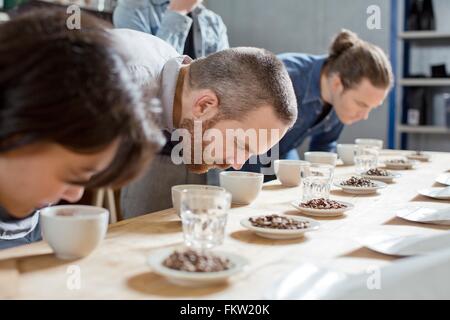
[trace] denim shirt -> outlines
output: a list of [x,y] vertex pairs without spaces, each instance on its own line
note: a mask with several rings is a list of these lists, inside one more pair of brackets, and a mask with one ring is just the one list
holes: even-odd
[[193,31],[194,45],[196,56],[191,58],[199,58],[229,48],[227,29],[220,16],[200,5],[192,11],[192,18],[167,9],[170,1],[166,0],[119,0],[113,15],[113,19],[115,27],[120,28],[126,28],[148,33],[157,36],[170,44],[176,49],[178,53],[183,54],[186,38],[193,23]]
[[324,107],[324,105],[321,99],[320,80],[322,68],[328,56],[317,56],[295,53],[286,53],[278,56],[282,61],[286,67],[293,84],[298,104],[298,118],[294,125],[283,138],[280,142],[280,156],[283,156],[291,150],[299,147],[307,137],[311,137],[310,147],[310,151],[330,151],[334,152],[336,149],[336,142],[344,127],[343,123],[338,118],[334,108],[319,122],[318,121]]
[[[330,112],[319,122],[324,106],[321,99],[320,84],[321,70],[328,56],[318,56],[296,53],[285,53],[277,56],[284,64],[292,81],[298,104],[298,117],[293,126],[278,143],[279,159],[290,159],[295,160],[299,159],[296,149],[301,146],[306,138],[311,137],[309,151],[330,151],[334,152],[336,148],[336,142],[344,126],[337,116],[336,112],[331,108]],[[255,164],[246,163],[241,170],[259,173],[262,166],[259,162]]]
[[39,219],[39,212],[35,212],[31,215],[27,217],[22,219],[18,219],[11,217],[8,213],[4,208],[0,207],[0,250],[5,249],[38,241],[42,240]]

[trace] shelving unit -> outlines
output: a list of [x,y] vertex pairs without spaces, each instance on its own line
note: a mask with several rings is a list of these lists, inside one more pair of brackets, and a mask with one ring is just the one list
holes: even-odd
[[446,39],[450,39],[450,33],[444,33],[433,31],[406,31],[404,32],[400,32],[398,36],[400,39],[407,40],[435,40]]
[[392,93],[391,98],[389,144],[391,148],[407,149],[408,141],[415,139],[419,141],[424,141],[424,136],[443,136],[448,135],[450,141],[450,128],[440,126],[426,125],[413,126],[403,123],[404,106],[404,89],[408,87],[449,88],[450,93],[450,78],[412,78],[406,77],[409,73],[412,47],[412,44],[419,44],[421,48],[428,47],[432,48],[436,43],[448,45],[450,51],[450,31],[444,32],[438,30],[434,31],[405,31],[406,27],[406,19],[409,6],[409,0],[392,0],[392,16],[393,14],[391,30],[391,59],[393,63],[397,83],[395,92]]
[[446,87],[450,86],[450,78],[401,78],[403,79],[399,79],[398,83],[403,86],[410,87]]
[[397,130],[401,133],[406,133],[427,134],[450,134],[450,129],[446,127],[432,126],[420,126],[402,125],[398,125]]

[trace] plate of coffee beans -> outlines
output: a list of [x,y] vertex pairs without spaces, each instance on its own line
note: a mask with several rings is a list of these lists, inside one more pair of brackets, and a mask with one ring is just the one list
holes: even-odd
[[430,161],[430,155],[426,154],[421,151],[417,151],[407,155],[407,158],[410,160],[417,160],[422,162],[426,162]]
[[313,199],[309,201],[305,202],[293,202],[292,205],[304,214],[311,216],[318,217],[337,217],[342,215],[346,212],[354,208],[353,204],[345,202],[337,201],[329,199],[320,198],[318,199]]
[[386,183],[379,181],[369,180],[371,179],[357,177],[353,176],[353,177],[334,182],[334,185],[341,188],[344,192],[352,194],[369,194],[376,193],[380,189],[384,188],[388,185]]
[[181,286],[198,287],[214,285],[220,284],[226,282],[232,276],[242,271],[244,267],[248,265],[248,260],[238,255],[226,252],[216,251],[201,251],[185,248],[176,249],[172,248],[165,248],[154,252],[148,257],[147,262],[153,272],[167,278],[169,282]]
[[391,182],[395,179],[401,177],[401,174],[392,172],[384,169],[378,168],[373,168],[375,169],[370,169],[362,174],[361,177],[367,179],[380,181],[387,182]]
[[418,161],[401,158],[397,159],[389,159],[385,161],[385,166],[387,169],[396,170],[408,170],[413,169],[418,162]]
[[258,235],[265,238],[281,240],[286,239],[293,239],[303,237],[306,232],[318,230],[320,223],[312,219],[301,217],[272,214],[270,215],[265,215],[246,218],[241,220],[241,225],[245,228],[256,233]]

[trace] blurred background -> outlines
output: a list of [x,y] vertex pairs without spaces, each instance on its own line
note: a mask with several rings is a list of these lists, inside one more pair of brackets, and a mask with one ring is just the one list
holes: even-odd
[[[373,112],[368,120],[346,128],[340,138],[341,143],[353,143],[354,139],[367,137],[383,139],[390,148],[442,151],[450,151],[450,51],[450,1],[445,0],[246,0],[206,0],[205,5],[220,15],[227,26],[230,46],[250,46],[263,47],[276,53],[287,52],[303,52],[317,54],[326,53],[332,37],[343,27],[356,32],[360,37],[381,47],[390,55],[396,74],[396,85],[384,106]],[[12,17],[31,8],[59,5],[77,4],[86,10],[110,22],[117,0],[0,0],[0,10]],[[373,7],[379,15],[379,28],[371,28],[367,22],[373,14]],[[7,18],[2,13],[0,20]]]

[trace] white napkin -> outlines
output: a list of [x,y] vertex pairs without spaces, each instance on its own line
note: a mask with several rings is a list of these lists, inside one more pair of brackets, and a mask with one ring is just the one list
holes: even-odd
[[430,235],[415,235],[403,236],[381,235],[376,235],[367,237],[360,240],[361,244],[372,250],[388,255],[405,256],[425,255],[440,250],[444,250],[450,247],[450,232],[446,232],[441,234],[429,236]]
[[341,300],[348,299],[450,299],[450,250],[446,249],[426,256],[403,259],[380,269],[379,270],[379,285],[374,287],[369,285],[372,274],[368,273],[353,275],[348,275],[338,272],[319,268],[309,264],[299,266],[290,272],[274,285],[265,296],[270,299],[337,299]]
[[288,299],[310,300],[315,299],[319,299],[323,294],[328,294],[334,290],[334,287],[344,285],[345,282],[349,277],[343,273],[338,272],[321,268],[312,264],[302,264],[290,272],[279,281],[277,281],[267,293],[266,298],[271,300]]
[[447,174],[444,174],[440,176],[436,179],[437,182],[441,184],[448,185],[450,186],[450,175],[449,173],[445,173]]
[[439,190],[437,194],[436,195],[436,196],[441,197],[449,197],[450,195],[450,187],[446,187],[441,190]]
[[409,208],[403,209],[398,212],[397,216],[408,220],[417,222],[438,224],[445,225],[450,225],[450,208],[440,209],[426,207],[420,206],[421,207]]

